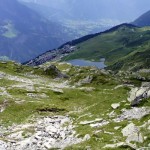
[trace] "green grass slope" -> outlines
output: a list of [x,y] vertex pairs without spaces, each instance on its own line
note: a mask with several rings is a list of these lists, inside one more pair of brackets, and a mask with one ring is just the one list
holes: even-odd
[[[130,89],[128,86],[123,85],[123,82],[131,82],[130,78],[126,78],[123,74],[121,77],[115,75],[115,76],[108,72],[99,70],[93,67],[78,67],[63,63],[52,63],[63,73],[67,74],[69,78],[54,79],[51,75],[46,75],[43,69],[51,65],[50,63],[44,64],[43,66],[35,67],[24,66],[11,62],[0,62],[0,69],[1,67],[0,76],[0,109],[4,108],[4,110],[0,112],[0,123],[2,127],[13,127],[20,125],[34,124],[35,120],[40,118],[49,116],[66,115],[72,118],[76,133],[75,135],[82,138],[87,134],[89,134],[91,138],[76,145],[65,148],[65,150],[86,150],[88,145],[93,150],[98,150],[102,149],[107,150],[107,148],[104,148],[107,144],[113,144],[125,141],[125,137],[122,136],[121,130],[127,125],[132,122],[141,127],[141,130],[143,137],[148,137],[141,143],[134,143],[140,148],[149,144],[150,135],[146,127],[141,126],[149,121],[149,115],[146,116],[139,120],[135,119],[129,120],[124,120],[120,122],[114,122],[113,119],[117,118],[117,116],[121,114],[124,109],[132,109],[129,102],[127,101],[128,93]],[[109,124],[97,127],[92,127],[88,124],[83,125],[81,122],[86,121],[91,121],[96,119],[101,118],[105,121],[109,122]],[[1,128],[0,140],[7,141],[11,139],[6,137],[14,133],[10,130],[4,130],[4,135]],[[22,135],[24,135],[24,139],[28,139],[28,133],[33,134],[36,130],[29,127],[25,130],[23,129]],[[110,106],[114,103],[119,103],[120,107],[115,110]],[[115,147],[116,150],[131,150],[131,148],[126,147]],[[149,98],[142,106],[149,106],[150,104]],[[84,82],[87,78],[91,79],[87,82]],[[114,116],[110,117],[113,111]],[[119,126],[118,130],[114,129]],[[23,134],[27,133],[27,137]],[[13,138],[13,142],[17,139]],[[18,133],[18,130],[14,132]],[[114,148],[108,148],[110,150]]]
[[101,59],[99,58],[105,58],[107,66],[113,66],[112,69],[129,69],[131,64],[132,65],[131,69],[140,68],[149,68],[149,61],[148,61],[150,57],[149,53],[150,51],[150,27],[139,28],[127,24],[123,24],[121,25],[116,27],[112,29],[86,41],[84,41],[78,44],[76,44],[78,50],[74,52],[63,58],[63,60],[82,59],[84,59],[98,61]]

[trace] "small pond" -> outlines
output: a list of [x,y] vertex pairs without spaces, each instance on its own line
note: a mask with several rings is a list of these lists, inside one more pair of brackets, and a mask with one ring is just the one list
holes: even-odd
[[96,67],[100,69],[102,69],[106,67],[105,63],[105,59],[103,57],[102,60],[101,58],[99,62],[95,62],[81,59],[76,59],[68,61],[70,63],[75,66],[92,66]]

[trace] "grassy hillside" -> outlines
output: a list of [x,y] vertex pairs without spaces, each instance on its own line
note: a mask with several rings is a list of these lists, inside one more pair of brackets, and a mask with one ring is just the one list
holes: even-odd
[[[24,149],[20,146],[27,146],[25,149],[43,149],[43,150],[60,148],[64,142],[67,143],[70,136],[72,140],[65,146],[64,150],[82,150],[87,149],[87,145],[91,150],[97,150],[101,149],[108,150],[115,149],[110,146],[114,146],[116,150],[129,150],[134,149],[130,147],[140,148],[144,146],[148,146],[150,137],[148,127],[149,113],[146,113],[137,119],[134,115],[136,112],[140,114],[139,109],[149,109],[150,103],[150,99],[145,99],[141,105],[137,107],[135,112],[127,114],[131,116],[119,121],[114,121],[121,116],[124,111],[131,111],[135,109],[130,106],[130,103],[127,99],[131,84],[133,86],[137,86],[136,81],[139,87],[142,82],[134,78],[134,83],[131,79],[131,75],[126,76],[126,73],[118,76],[118,75],[113,76],[113,74],[106,71],[99,70],[93,67],[76,67],[69,64],[61,63],[47,63],[41,66],[32,68],[33,67],[25,66],[11,62],[0,62],[0,109],[0,122],[1,126],[0,135],[0,142],[8,145],[8,149],[11,149],[10,145],[15,149]],[[139,131],[144,139],[142,143],[134,141],[130,143],[126,143],[126,137],[123,137],[122,133],[122,129],[132,122],[139,128]],[[60,116],[69,117],[71,121],[64,124],[56,131],[54,129],[60,125],[58,120],[52,122],[53,126],[50,125],[43,122],[49,118],[56,118]],[[49,70],[46,75],[46,69],[53,64],[57,66],[60,71],[68,76],[68,78],[59,78],[56,76],[52,76],[54,70]],[[63,131],[59,129],[64,130],[73,125],[73,130],[65,131],[63,136],[60,135]],[[69,145],[76,138],[85,140]],[[116,103],[120,106],[115,110],[111,105]],[[42,147],[46,143],[45,138],[50,145],[49,148]],[[60,145],[56,145],[59,140],[63,143]],[[118,143],[124,143],[121,145],[114,145]],[[53,134],[53,132],[59,132],[58,134]],[[48,140],[53,138],[53,141]],[[1,143],[0,148],[3,146]],[[43,136],[40,134],[44,133]]]
[[[63,58],[63,60],[82,59],[84,59],[98,61],[99,61],[101,57],[106,59],[106,64],[109,66],[116,65],[120,63],[121,63],[119,69],[123,68],[127,68],[131,67],[128,65],[132,65],[132,69],[138,66],[139,67],[143,67],[148,68],[149,66],[149,61],[148,61],[150,57],[149,53],[150,51],[150,27],[139,28],[127,24],[123,24],[99,35],[90,39],[77,44],[76,43],[77,48],[78,49],[74,52]],[[134,57],[134,62],[133,60]]]

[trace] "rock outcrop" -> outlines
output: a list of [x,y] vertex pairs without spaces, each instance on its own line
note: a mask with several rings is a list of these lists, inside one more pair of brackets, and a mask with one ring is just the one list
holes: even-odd
[[6,150],[7,149],[7,145],[5,141],[4,143],[4,141],[0,140],[0,150]]
[[144,107],[138,108],[134,107],[131,109],[124,109],[122,114],[119,116],[117,117],[119,118],[114,119],[115,122],[119,122],[125,120],[126,119],[130,120],[135,119],[140,119],[145,116],[150,114],[150,108],[148,107]]
[[134,142],[138,142],[143,143],[143,138],[141,132],[140,134],[140,129],[132,123],[131,123],[125,127],[122,131],[122,133],[124,137],[127,137],[126,142],[129,143],[133,141]]
[[144,83],[142,83],[142,86],[140,88],[136,87],[131,89],[130,94],[129,92],[130,95],[128,99],[129,102],[131,102],[131,106],[137,106],[142,100],[150,97],[150,83],[148,82]]
[[[8,142],[0,141],[0,150],[39,150],[45,150],[53,148],[57,148],[62,149],[73,144],[76,144],[88,139],[91,137],[88,135],[86,135],[83,139],[76,137],[75,133],[76,133],[73,129],[74,127],[70,118],[66,116],[56,116],[52,117],[47,117],[40,119],[34,124],[30,125],[26,125],[26,127],[24,128],[25,125],[20,126],[16,127],[13,127],[9,130],[13,131],[6,137]],[[33,135],[28,134],[28,136],[27,138],[23,136],[23,130],[26,129],[27,130],[28,128],[29,126],[29,129],[34,128],[34,132]]]
[[115,103],[110,106],[114,109],[116,109],[121,106],[120,105],[119,103]]
[[50,66],[45,68],[44,71],[46,75],[49,75],[53,77],[60,78],[68,78],[68,76],[62,73],[61,72],[58,68],[57,70],[57,67],[54,65],[50,65]]
[[99,127],[104,126],[110,123],[109,122],[109,121],[104,120],[101,118],[97,118],[97,119],[89,121],[84,121],[80,122],[80,125],[91,125],[89,126],[95,128]]
[[64,56],[65,56],[74,51],[77,50],[76,46],[72,46],[68,44],[64,44],[66,45],[63,45],[63,47],[56,49],[51,50],[46,52],[47,53],[42,53],[44,54],[40,55],[37,57],[36,58],[24,63],[25,64],[31,66],[37,66],[45,63],[46,62],[51,61],[58,60]]

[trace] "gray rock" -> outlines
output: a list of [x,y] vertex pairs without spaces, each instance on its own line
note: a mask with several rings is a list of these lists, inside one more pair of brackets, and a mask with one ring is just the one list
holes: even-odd
[[114,119],[115,122],[119,122],[125,120],[126,119],[130,120],[135,119],[140,119],[146,115],[150,114],[150,108],[149,107],[145,107],[137,108],[135,107],[131,109],[127,109],[123,110],[123,112],[118,118]]
[[143,141],[143,137],[141,133],[135,133],[127,137],[126,142],[128,143],[132,141],[136,142],[143,143],[144,139]]
[[80,124],[82,125],[86,125],[91,124],[97,122],[102,122],[103,119],[101,118],[97,118],[97,119],[89,121],[81,121]]
[[54,88],[52,89],[51,89],[54,93],[58,93],[63,94],[64,93],[62,89]]
[[3,78],[7,75],[5,73],[0,71],[0,78]]
[[5,109],[5,107],[1,107],[0,105],[0,113],[2,113]]
[[79,86],[83,84],[88,84],[92,82],[93,78],[92,76],[87,76],[87,77],[81,80],[76,84],[79,85]]
[[117,126],[113,128],[116,130],[119,130],[117,129],[121,128],[121,126]]
[[128,101],[131,102],[136,98],[136,93],[138,90],[138,88],[132,88],[130,92],[129,93]]
[[86,134],[84,137],[83,141],[86,141],[90,139],[91,138],[89,134]]
[[150,97],[150,89],[147,93],[147,97]]
[[109,125],[109,121],[107,121],[103,120],[102,122],[93,124],[90,124],[91,127],[96,128],[107,125],[108,123]]
[[132,88],[129,94],[129,96],[128,101],[131,102],[131,106],[137,106],[143,99],[148,98],[150,97],[150,83],[148,82],[145,83],[144,82],[140,88],[135,87],[137,88]]
[[123,136],[127,137],[126,142],[129,143],[133,141],[134,142],[144,143],[143,142],[143,138],[140,132],[138,131],[140,131],[138,127],[137,127],[132,123],[131,123],[125,127],[122,131]]
[[46,142],[45,144],[44,142],[44,147],[47,149],[53,148],[51,144],[49,143],[51,142]]
[[7,144],[3,141],[0,140],[0,150],[7,150]]
[[114,148],[112,149],[123,146],[127,146],[134,150],[138,149],[136,147],[136,146],[130,143],[120,142],[121,143],[112,144],[108,144],[103,147],[104,148],[112,148],[110,149]]
[[60,70],[58,70],[58,68],[54,65],[50,65],[50,66],[44,69],[45,74],[48,75],[49,75],[56,78],[68,78],[68,76],[60,72]]
[[142,85],[140,86],[145,87],[150,87],[150,82],[142,82]]
[[3,150],[39,150],[45,150],[53,148],[57,148],[62,149],[68,146],[79,143],[85,140],[88,140],[90,136],[86,135],[84,139],[78,138],[79,137],[75,136],[75,132],[73,129],[74,127],[70,118],[65,116],[55,116],[53,117],[47,117],[39,119],[34,125],[35,129],[35,133],[34,133],[28,137],[24,138],[21,133],[23,132],[23,126],[27,127],[27,126],[31,127],[29,125],[25,125],[13,127],[8,130],[12,130],[12,134],[9,134],[6,138],[12,139],[16,141],[6,143],[2,143],[0,149],[2,144],[8,147],[9,148]]
[[107,114],[110,118],[112,118],[116,116],[117,115],[115,111],[113,109],[113,111]]
[[115,103],[110,106],[114,109],[116,109],[121,106],[120,105],[119,103]]

